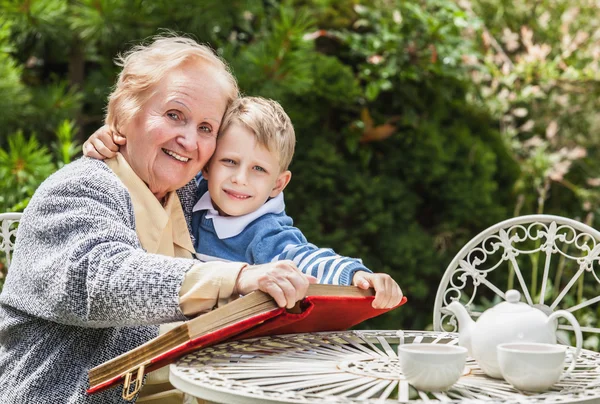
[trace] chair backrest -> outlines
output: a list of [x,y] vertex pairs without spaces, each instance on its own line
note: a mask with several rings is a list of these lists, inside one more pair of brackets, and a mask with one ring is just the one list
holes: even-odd
[[10,264],[12,253],[16,239],[17,227],[23,213],[2,213],[0,216],[0,254],[5,253],[7,268]]
[[[600,280],[600,232],[580,222],[562,217],[549,215],[532,215],[513,218],[490,227],[472,239],[455,257],[445,271],[437,292],[434,308],[433,326],[435,331],[457,331],[457,321],[446,306],[456,299],[464,305],[475,320],[484,310],[505,298],[506,289],[518,289],[521,293],[522,301],[540,309],[548,314],[559,309],[567,310],[577,316],[584,332],[600,334],[593,316],[586,322],[585,311],[598,313],[600,298],[598,291]],[[572,326],[560,324],[559,329],[572,331]]]

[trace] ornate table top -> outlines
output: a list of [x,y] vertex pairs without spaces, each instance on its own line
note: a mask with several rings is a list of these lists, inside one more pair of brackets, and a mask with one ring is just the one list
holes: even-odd
[[508,403],[547,403],[600,402],[600,353],[583,350],[571,377],[560,382],[549,392],[538,394],[520,392],[504,381],[486,377],[475,361],[469,358],[463,375],[451,389],[443,393],[429,393],[417,390],[405,380],[398,363],[397,344],[425,343],[458,344],[458,336],[454,333],[418,331],[346,331],[274,336],[225,343],[189,354],[170,367],[171,381],[174,386],[187,393],[206,400],[222,403],[363,403],[376,403],[441,401],[455,403],[490,401]]

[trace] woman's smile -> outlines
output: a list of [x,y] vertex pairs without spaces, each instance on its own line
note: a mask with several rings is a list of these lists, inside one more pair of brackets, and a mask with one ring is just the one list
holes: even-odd
[[163,148],[162,151],[166,154],[178,161],[186,163],[187,162],[191,159],[190,158],[182,156],[173,151]]

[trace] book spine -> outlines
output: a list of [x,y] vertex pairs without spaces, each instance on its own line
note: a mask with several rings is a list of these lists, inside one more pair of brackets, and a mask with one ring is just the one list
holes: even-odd
[[[145,363],[139,364],[118,376],[94,385],[90,385],[87,394],[93,394],[107,389],[127,381],[131,384],[137,383],[136,381],[140,375],[140,369],[142,369],[142,376],[152,371],[160,368],[176,360],[187,353],[217,344],[262,323],[267,320],[280,315],[285,312],[285,308],[276,308],[276,309],[261,313],[244,319],[221,329],[199,336],[184,343],[164,353],[153,358]],[[127,394],[136,394],[142,386],[139,382],[139,387],[135,392],[127,391]]]

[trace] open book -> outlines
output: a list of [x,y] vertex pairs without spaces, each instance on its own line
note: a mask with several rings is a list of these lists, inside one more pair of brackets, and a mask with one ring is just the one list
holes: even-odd
[[[373,309],[374,289],[365,290],[352,286],[313,284],[309,287],[307,297],[298,302],[293,309],[279,308],[270,295],[259,291],[254,292],[186,322],[138,347],[92,369],[88,373],[90,387],[88,393],[94,393],[123,382],[128,396],[135,395],[141,386],[141,381],[144,374],[173,362],[186,353],[228,340],[241,339],[269,335],[308,332],[344,330],[370,318],[383,314],[391,309]],[[129,391],[131,383],[135,383],[133,391]],[[405,296],[398,306],[406,302]]]

